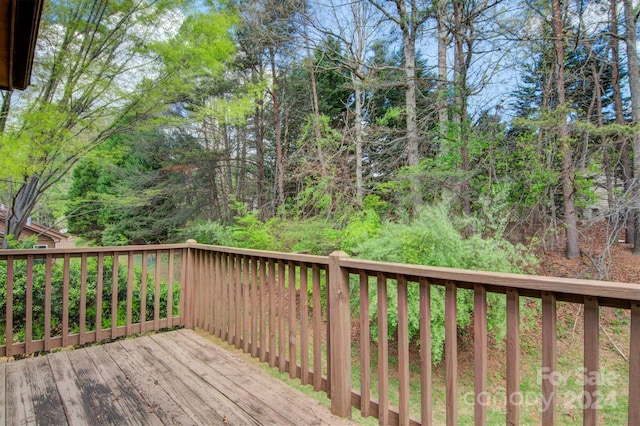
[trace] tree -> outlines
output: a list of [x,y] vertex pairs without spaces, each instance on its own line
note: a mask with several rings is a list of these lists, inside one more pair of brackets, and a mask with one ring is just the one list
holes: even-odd
[[[355,151],[355,177],[356,197],[358,204],[362,205],[364,194],[363,148],[366,119],[366,102],[370,70],[372,65],[369,58],[376,31],[379,23],[374,14],[375,10],[368,1],[358,1],[345,5],[338,5],[333,0],[329,3],[332,20],[319,19],[315,26],[322,34],[329,35],[329,39],[325,49],[329,57],[335,61],[337,66],[348,71],[353,100],[344,102],[352,112],[352,117],[349,121],[349,137],[353,140]],[[330,43],[331,39],[336,39],[340,43]]]
[[[637,43],[637,16],[631,0],[623,0],[625,19],[625,36],[627,60],[629,87],[631,98],[631,125],[636,126],[640,121],[640,67],[638,62]],[[640,255],[640,188],[638,188],[638,181],[640,178],[640,136],[636,128],[634,130],[631,143],[633,156],[633,175],[636,189],[632,190],[635,222],[635,238],[633,251],[634,255]]]
[[[5,235],[19,235],[30,214],[40,198],[67,174],[83,156],[112,135],[134,128],[149,119],[159,117],[158,112],[182,94],[186,85],[180,78],[178,66],[167,67],[158,49],[176,33],[183,16],[177,8],[185,3],[168,0],[148,1],[102,1],[72,0],[67,2],[47,1],[43,15],[31,86],[13,102],[10,94],[5,95],[5,104],[12,106],[5,109],[6,127],[0,136],[2,178],[9,183],[5,202],[9,207]],[[231,21],[227,19],[217,19],[219,50],[211,50],[208,57],[216,56],[219,64],[230,52],[227,34]],[[173,57],[186,53],[178,48]]]
[[[391,10],[376,0],[368,0],[391,21],[399,27],[402,35],[403,57],[403,69],[405,76],[405,106],[407,150],[407,165],[414,167],[420,163],[419,147],[420,135],[417,118],[416,42],[419,30],[429,16],[426,6],[423,1],[415,0],[394,0],[390,2],[395,6],[395,10]],[[417,179],[413,179],[412,190],[414,194],[414,207],[420,206],[421,202]]]
[[171,239],[176,230],[183,227],[205,207],[207,198],[201,196],[201,185],[196,184],[194,172],[197,166],[193,161],[203,149],[192,137],[174,132],[170,134],[165,129],[158,128],[151,130],[142,130],[112,136],[95,150],[94,154],[81,160],[72,173],[73,179],[69,192],[66,217],[71,233],[102,245],[142,244],[161,243]]

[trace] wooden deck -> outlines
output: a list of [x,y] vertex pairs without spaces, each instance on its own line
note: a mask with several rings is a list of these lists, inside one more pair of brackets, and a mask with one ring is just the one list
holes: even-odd
[[51,425],[75,424],[150,425],[170,424],[193,425],[334,425],[354,423],[334,416],[318,402],[281,382],[191,330],[184,329],[74,350],[57,352],[40,357],[0,363],[0,425],[46,424]]

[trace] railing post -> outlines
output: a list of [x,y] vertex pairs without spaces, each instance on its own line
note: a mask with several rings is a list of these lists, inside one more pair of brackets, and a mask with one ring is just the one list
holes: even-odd
[[[183,320],[185,328],[190,329],[194,329],[195,311],[196,289],[195,252],[193,247],[189,247],[185,250],[186,256],[185,262],[186,266],[184,281],[184,298],[185,300],[183,305],[184,309],[183,316]],[[185,242],[188,244],[196,244],[196,240],[190,239]]]
[[329,257],[329,283],[328,306],[331,320],[329,326],[330,352],[329,356],[330,370],[330,385],[331,411],[341,417],[351,417],[351,361],[350,320],[349,274],[346,269],[341,268],[340,263],[341,259],[349,257],[345,252],[335,251]]

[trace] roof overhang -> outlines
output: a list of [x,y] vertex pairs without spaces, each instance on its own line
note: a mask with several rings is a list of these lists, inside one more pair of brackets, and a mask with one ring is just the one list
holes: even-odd
[[0,89],[7,90],[19,89],[23,90],[30,84],[30,80],[38,31],[44,0],[0,0]]

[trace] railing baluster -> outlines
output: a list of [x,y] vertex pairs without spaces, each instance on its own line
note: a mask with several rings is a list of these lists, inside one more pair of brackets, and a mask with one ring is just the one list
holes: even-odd
[[223,279],[222,281],[221,262],[221,254],[215,251],[214,256],[214,324],[215,330],[214,335],[219,338],[221,337],[222,321],[222,307],[223,303],[222,296],[222,287]]
[[221,276],[222,298],[222,312],[221,321],[222,319],[221,338],[229,343],[229,308],[230,304],[229,289],[229,284],[231,277],[231,273],[229,267],[229,260],[230,256],[225,253],[221,253]]
[[487,406],[486,401],[481,398],[487,394],[488,354],[487,329],[487,306],[486,289],[483,285],[477,284],[474,287],[474,357],[474,412],[476,425],[487,425]]
[[[160,317],[160,292],[161,270],[161,251],[156,249],[156,258],[154,284],[155,284],[154,291],[154,330],[156,331],[160,329],[159,323]],[[200,264],[197,259],[198,256],[196,256],[196,266],[199,266]],[[203,300],[199,296],[198,300]],[[202,324],[199,325],[202,326]]]
[[190,281],[190,268],[188,267],[190,259],[190,255],[191,249],[185,248],[181,250],[180,269],[181,269],[180,292],[180,299],[179,303],[180,311],[180,325],[187,327],[189,323],[189,319],[190,304],[192,299],[191,290],[189,287]]
[[278,320],[278,367],[280,372],[285,372],[286,366],[286,359],[287,337],[285,333],[285,321],[286,315],[284,314],[285,310],[285,293],[286,289],[285,282],[285,265],[283,261],[278,261],[278,306],[276,313]]
[[320,271],[318,265],[314,264],[312,267],[312,304],[313,302],[312,317],[313,345],[313,371],[314,375],[313,380],[313,384],[314,390],[319,391],[321,390],[322,380],[322,373],[323,369],[322,364],[322,358],[321,343],[322,339],[321,330],[322,325],[321,320],[322,313],[321,298]]
[[129,335],[131,334],[132,326],[132,315],[133,297],[134,263],[134,257],[133,252],[130,251],[128,254],[128,263],[127,268],[128,272],[127,277],[127,284],[126,317],[126,334]]
[[543,406],[542,413],[542,423],[545,425],[551,425],[556,424],[556,392],[557,384],[555,378],[557,370],[556,348],[557,342],[556,313],[556,297],[554,293],[546,291],[542,293],[542,402]]
[[259,285],[260,323],[259,327],[260,339],[260,359],[263,363],[267,361],[267,312],[266,289],[268,284],[267,269],[266,270],[267,264],[266,259],[260,257],[259,262],[259,272],[260,270]]
[[520,383],[520,332],[519,295],[517,289],[507,289],[506,305],[507,321],[506,346],[506,376],[507,425],[511,426],[519,424],[520,407],[520,393],[519,389]]
[[378,416],[380,425],[385,425],[389,424],[389,385],[388,348],[388,310],[387,305],[388,301],[387,292],[387,281],[385,276],[381,273],[377,275],[378,305],[378,373],[379,401]]
[[398,317],[398,364],[399,386],[399,424],[405,426],[409,425],[409,346],[408,327],[408,298],[407,279],[401,274],[397,279]]
[[297,332],[296,309],[297,309],[296,302],[296,269],[293,262],[289,260],[288,267],[288,291],[289,305],[288,309],[289,313],[288,335],[289,347],[289,375],[292,380],[297,377]]
[[62,321],[62,346],[65,347],[69,345],[69,297],[70,275],[70,256],[68,253],[64,255],[64,260],[63,265],[64,269],[63,276],[63,287],[62,302],[63,306]]
[[363,271],[359,271],[359,278],[360,312],[360,370],[361,392],[361,404],[360,408],[362,416],[366,417],[370,416],[370,402],[371,398],[370,389],[371,372],[370,339],[369,314],[369,290],[368,275]]
[[86,310],[87,276],[87,253],[83,253],[81,257],[81,271],[80,294],[79,321],[79,341],[80,345],[86,344]]
[[243,259],[243,270],[242,293],[244,305],[243,308],[243,327],[242,325],[243,350],[245,353],[249,353],[250,333],[251,320],[250,317],[250,309],[251,295],[250,278],[249,271],[250,273],[249,262],[250,258],[245,256]]
[[432,383],[432,374],[431,365],[432,361],[431,348],[431,317],[430,294],[430,285],[425,277],[420,279],[420,372],[421,394],[421,421],[422,425],[432,425],[432,399],[431,395]]
[[169,252],[168,279],[167,277],[167,325],[169,328],[173,327],[173,303],[174,305],[173,296],[174,274],[174,269],[175,249],[171,248]]
[[457,292],[457,288],[454,282],[447,281],[445,288],[445,358],[446,380],[446,419],[447,425],[457,425],[457,360],[457,302],[456,298]]
[[25,353],[32,353],[31,347],[33,338],[32,332],[33,334],[33,271],[34,259],[32,254],[27,257],[27,262],[25,298],[25,316],[26,314],[25,323]]
[[584,417],[583,424],[596,426],[598,417],[599,375],[599,324],[600,324],[598,299],[594,297],[585,297],[584,302],[584,333],[583,337],[584,345],[584,386],[583,397]]
[[104,254],[99,252],[98,257],[97,273],[96,294],[96,320],[95,324],[96,334],[96,341],[102,341],[101,329],[102,331],[102,307],[103,301],[104,263]]
[[242,331],[243,327],[242,318],[242,300],[244,296],[243,291],[242,266],[243,260],[241,256],[237,255],[235,257],[235,277],[236,277],[234,294],[235,300],[235,345],[237,349],[241,348]]
[[147,287],[147,274],[148,252],[144,251],[142,254],[141,276],[140,289],[140,313],[141,333],[146,333],[146,315],[147,317],[146,309]]
[[44,350],[48,351],[52,349],[51,332],[51,313],[52,291],[52,270],[53,258],[51,255],[47,255],[45,259],[45,293],[44,316]]
[[277,331],[276,315],[275,311],[277,310],[276,301],[276,280],[275,276],[276,272],[276,267],[274,259],[269,259],[269,280],[269,305],[268,309],[269,325],[269,363],[270,367],[274,367],[276,363],[276,329]]
[[6,320],[5,324],[6,330],[5,329],[6,343],[6,357],[9,357],[13,355],[13,299],[14,275],[14,257],[9,255],[7,258],[7,272],[6,295]]
[[308,272],[306,264],[301,264],[300,267],[300,338],[301,360],[301,380],[304,385],[309,384],[309,350],[308,327],[308,317],[309,313],[308,308]]
[[205,252],[205,270],[206,278],[207,300],[206,308],[207,312],[207,321],[206,328],[209,333],[215,334],[215,283],[214,254],[210,252]]
[[640,302],[632,302],[631,307],[630,342],[629,371],[629,385],[628,422],[629,425],[640,425],[640,333]]
[[237,259],[235,255],[229,255],[229,275],[228,279],[229,287],[228,292],[229,302],[229,327],[228,338],[227,340],[229,344],[234,345],[236,337],[236,323],[235,318],[237,291]]
[[211,320],[210,319],[210,296],[209,277],[207,253],[204,251],[199,251],[198,255],[199,287],[200,289],[199,293],[200,307],[199,306],[201,322],[200,327],[204,330],[209,330]]
[[257,333],[258,327],[258,314],[259,310],[258,301],[258,287],[257,289],[258,281],[258,274],[257,270],[258,266],[258,259],[255,257],[250,257],[250,267],[251,277],[249,285],[250,286],[251,304],[251,310],[250,314],[251,322],[251,329],[250,333],[251,337],[251,353],[252,357],[257,357],[258,353],[259,337]]
[[[117,317],[118,295],[118,272],[119,256],[118,252],[113,252],[112,279],[112,287],[111,310],[111,338],[114,339],[117,337]],[[65,329],[63,324],[63,334]],[[63,335],[63,342],[64,340],[64,333]],[[65,266],[65,271],[67,269]]]

